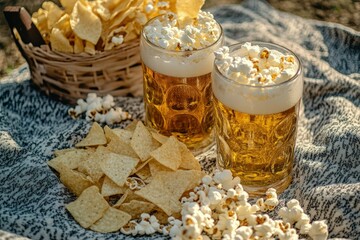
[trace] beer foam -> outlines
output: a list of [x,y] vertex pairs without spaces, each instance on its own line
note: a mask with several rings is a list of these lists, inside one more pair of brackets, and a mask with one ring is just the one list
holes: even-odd
[[140,46],[141,52],[141,56],[143,63],[153,70],[166,75],[177,77],[194,77],[210,73],[213,67],[213,63],[215,58],[214,53],[222,44],[222,31],[220,26],[214,19],[211,13],[200,11],[197,19],[187,19],[180,22],[175,14],[169,14],[161,16],[151,21],[143,28],[142,39]]
[[[302,74],[299,60],[292,54],[288,51],[284,49],[284,53],[274,49],[270,49],[249,43],[245,43],[238,48],[233,47],[233,51],[228,47],[223,47],[215,52],[215,70],[213,73],[213,91],[217,99],[232,109],[242,112],[252,114],[270,114],[284,111],[295,105],[300,99],[302,95],[303,85]],[[262,44],[268,46],[273,46],[270,44]]]

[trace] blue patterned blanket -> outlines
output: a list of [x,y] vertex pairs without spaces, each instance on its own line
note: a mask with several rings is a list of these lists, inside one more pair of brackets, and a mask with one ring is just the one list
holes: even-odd
[[[258,40],[271,42],[286,46],[295,52],[301,59],[305,69],[305,85],[296,152],[296,157],[293,182],[287,190],[279,196],[282,204],[293,198],[298,199],[312,220],[326,219],[329,227],[329,238],[360,238],[360,33],[340,25],[308,20],[277,11],[264,2],[250,0],[238,5],[222,6],[211,10],[224,29],[228,45],[239,40],[243,41]],[[90,124],[84,120],[73,120],[67,114],[68,106],[50,99],[35,89],[29,80],[29,74],[26,66],[18,69],[10,76],[0,81],[0,239],[14,239],[22,236],[33,239],[126,239],[124,235],[117,233],[103,235],[79,227],[63,206],[73,200],[74,196],[60,183],[58,178],[45,163],[53,157],[53,150],[71,147],[87,133]],[[140,98],[124,98],[117,98],[117,103],[140,120],[143,116],[143,104]],[[213,167],[215,156],[213,149],[199,157],[204,166],[208,169]],[[163,238],[156,235],[150,238]],[[151,239],[144,237],[140,239]]]

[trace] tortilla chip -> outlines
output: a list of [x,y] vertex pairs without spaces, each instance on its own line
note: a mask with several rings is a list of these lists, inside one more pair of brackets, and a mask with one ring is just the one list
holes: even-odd
[[109,142],[107,146],[107,147],[110,151],[118,154],[123,155],[129,156],[134,158],[138,158],[138,156],[135,152],[131,147],[130,144],[124,141],[111,129],[107,126],[104,127],[105,135],[106,137]]
[[94,122],[87,135],[84,139],[75,145],[77,147],[85,147],[92,146],[105,145],[107,142],[104,132],[100,125],[96,122]]
[[119,186],[124,186],[128,177],[137,164],[138,164],[139,160],[137,159],[126,156],[113,153],[108,153],[100,164],[100,166],[102,170],[105,174],[107,176],[114,182]]
[[107,209],[107,210],[102,218],[92,225],[91,224],[90,229],[97,232],[106,233],[115,232],[119,230],[126,224],[131,220],[131,215],[123,211],[111,207]]
[[111,196],[119,194],[124,194],[125,190],[125,188],[119,186],[115,183],[109,178],[105,176],[102,186],[101,190],[101,194],[105,197]]
[[192,170],[177,170],[179,171],[171,172],[158,172],[154,177],[153,181],[155,181],[161,183],[162,187],[167,188],[167,190],[171,193],[173,197],[179,200],[183,194],[185,192],[192,189],[201,183],[201,180],[204,176],[206,174],[200,171]]
[[79,163],[78,171],[79,171],[89,176],[96,182],[104,175],[104,173],[101,168],[100,165],[103,160],[110,151],[108,151],[106,147],[102,146],[98,147],[95,153],[90,155],[87,161],[85,161],[80,164]]
[[169,216],[173,214],[173,213],[177,213],[181,211],[181,205],[178,199],[176,199],[168,189],[162,186],[163,182],[162,182],[159,177],[158,180],[154,179],[147,185],[138,191],[135,192],[135,194],[145,199],[150,202],[151,202],[161,209]]
[[196,170],[201,171],[201,166],[199,162],[194,156],[184,143],[179,142],[179,147],[181,155],[181,163],[179,167],[181,169]]
[[68,204],[66,208],[78,223],[83,227],[88,228],[103,216],[106,211],[109,207],[108,203],[102,196],[99,192],[99,190],[95,185],[84,190],[81,194],[75,201]]
[[143,180],[145,180],[149,178],[150,176],[151,178],[151,174],[150,169],[148,164],[146,165],[134,173],[137,175],[137,176]]
[[166,167],[158,162],[154,160],[150,162],[149,163],[149,169],[152,176],[156,176],[158,172],[167,171],[172,171],[173,173],[173,170],[169,168]]
[[87,150],[79,149],[74,149],[76,150],[63,151],[63,154],[47,162],[48,165],[52,168],[59,172],[62,164],[66,166],[71,169],[76,169],[82,162],[86,161],[89,156],[89,152]]
[[178,140],[175,137],[171,136],[163,145],[150,153],[151,157],[152,157],[157,161],[164,166],[173,170],[177,170],[179,167],[181,163],[181,157]]
[[124,142],[128,144],[130,144],[132,138],[133,132],[134,131],[131,131],[119,128],[112,129],[112,131]]
[[94,182],[89,179],[83,174],[79,172],[73,170],[63,165],[63,166],[60,171],[60,181],[73,193],[77,196],[78,196],[86,189],[95,184],[94,183]]
[[132,219],[134,219],[139,218],[142,213],[150,213],[155,207],[155,205],[153,203],[135,200],[131,200],[131,201],[127,203],[123,203],[118,209],[119,209],[130,214]]
[[153,139],[151,134],[141,121],[139,121],[134,132],[133,136],[131,140],[131,146],[136,153],[140,157],[141,161],[146,161],[149,157],[150,159],[150,152],[158,148],[160,144],[154,140]]

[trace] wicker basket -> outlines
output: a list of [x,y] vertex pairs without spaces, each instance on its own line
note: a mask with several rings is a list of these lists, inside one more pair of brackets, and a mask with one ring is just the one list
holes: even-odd
[[7,6],[4,10],[4,14],[16,44],[29,66],[33,83],[48,95],[69,103],[75,103],[77,99],[86,98],[88,93],[92,92],[102,96],[109,94],[116,96],[128,96],[126,95],[138,96],[142,95],[142,74],[139,49],[139,40],[121,44],[120,46],[112,50],[100,52],[93,55],[87,53],[75,54],[71,54],[52,51],[45,43],[26,9],[20,6]]
[[89,92],[96,93],[100,96],[110,94],[114,96],[142,96],[142,76],[139,49],[139,41],[122,44],[121,47],[108,51],[102,52],[92,55],[86,53],[76,54],[70,54],[51,51],[48,46],[34,47],[30,44],[25,44],[19,41],[29,66],[33,83],[48,95],[69,103],[75,103],[77,99],[86,97]]

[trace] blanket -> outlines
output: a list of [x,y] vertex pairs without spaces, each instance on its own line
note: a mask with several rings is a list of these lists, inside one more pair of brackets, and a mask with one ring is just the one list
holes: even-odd
[[[301,109],[296,149],[293,181],[287,190],[279,195],[280,205],[284,205],[290,199],[298,199],[311,220],[326,220],[329,228],[329,238],[360,238],[360,68],[360,33],[341,25],[305,19],[276,10],[265,2],[250,0],[238,5],[227,5],[209,9],[222,26],[226,37],[226,44],[231,44],[241,41],[253,41],[258,40],[280,44],[290,49],[299,56],[304,67],[304,92]],[[91,124],[84,120],[74,120],[66,113],[70,106],[51,99],[36,89],[31,83],[27,66],[22,66],[5,79],[0,80],[0,238],[7,239],[126,239],[131,238],[120,233],[102,234],[84,229],[75,222],[64,206],[76,198],[59,181],[58,177],[47,165],[47,161],[53,158],[53,150],[71,147],[87,134]],[[116,99],[117,105],[128,111],[137,119],[143,119],[143,102],[141,98],[120,97]],[[215,152],[213,148],[198,157],[205,169],[210,172],[215,162]],[[138,239],[164,239],[163,235],[142,236]],[[123,122],[121,128],[130,122]]]

